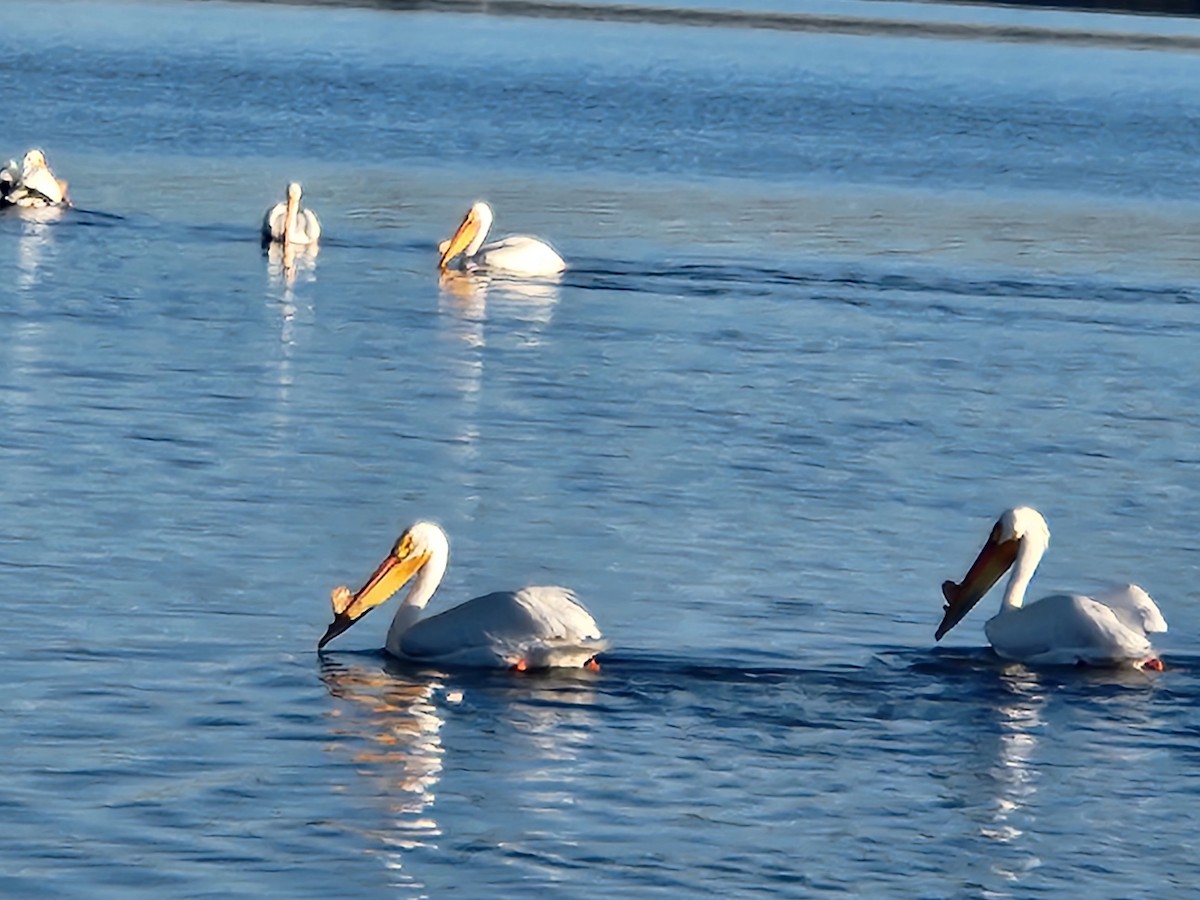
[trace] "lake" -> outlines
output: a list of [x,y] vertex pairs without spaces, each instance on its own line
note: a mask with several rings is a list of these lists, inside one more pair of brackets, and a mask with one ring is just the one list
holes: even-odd
[[[1200,881],[1200,672],[1196,537],[1200,530],[1200,195],[1200,23],[1179,19],[839,0],[763,4],[721,17],[721,3],[637,7],[498,4],[490,15],[445,4],[419,10],[142,0],[29,0],[0,32],[4,159],[40,145],[76,202],[63,216],[0,215],[0,590],[9,687],[2,700],[0,886],[10,896],[657,896],[1186,897]],[[472,673],[407,668],[381,653],[389,613],[376,613],[316,655],[334,585],[360,585],[408,523],[436,519],[451,536],[451,567],[432,608],[529,582],[572,586],[612,641],[598,672]],[[1054,533],[1033,594],[1134,580],[1156,597],[1172,630],[1160,638],[1164,673],[1027,668],[998,661],[982,633],[994,596],[938,645],[942,579],[961,578],[1001,510],[1036,505]],[[570,263],[557,282],[437,276],[436,248],[477,198],[495,206],[498,232],[545,236]],[[258,222],[294,179],[324,223],[320,253],[286,264],[259,249]]]

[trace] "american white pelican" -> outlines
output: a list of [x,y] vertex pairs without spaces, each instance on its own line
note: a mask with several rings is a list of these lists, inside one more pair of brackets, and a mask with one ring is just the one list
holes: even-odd
[[318,241],[321,231],[319,220],[313,210],[300,208],[301,186],[293,181],[287,188],[287,199],[270,208],[264,216],[261,229],[263,246],[274,242],[304,245],[314,244]]
[[462,266],[466,269],[484,269],[519,276],[535,277],[556,275],[565,269],[565,261],[549,244],[534,237],[519,235],[510,236],[488,244],[484,244],[494,219],[493,211],[485,201],[474,203],[451,238],[439,245],[439,268],[444,271],[459,254],[463,255]]
[[318,651],[373,608],[385,602],[415,575],[415,579],[394,618],[387,634],[386,650],[395,657],[432,665],[509,668],[519,670],[554,667],[595,667],[594,657],[607,646],[593,617],[567,588],[546,586],[527,587],[511,592],[497,592],[475,598],[425,620],[420,615],[442,579],[448,562],[449,546],[445,532],[435,524],[421,520],[408,528],[362,588],[352,594],[344,585],[332,591],[333,620],[318,645]]
[[41,208],[61,206],[70,206],[67,190],[67,182],[56,178],[48,165],[43,151],[35,148],[26,153],[20,166],[13,160],[0,172],[0,202],[25,208]]
[[1162,663],[1155,655],[1147,634],[1167,631],[1167,625],[1154,601],[1142,588],[1132,584],[1092,597],[1075,594],[1055,594],[1023,606],[1026,590],[1049,543],[1049,529],[1042,515],[1031,507],[1017,507],[1002,514],[961,584],[946,580],[941,587],[947,603],[935,636],[938,641],[972,609],[1011,565],[1013,569],[998,614],[985,623],[985,633],[995,652],[1002,657],[1027,663],[1057,665],[1070,664],[1113,665],[1128,664],[1161,671]]

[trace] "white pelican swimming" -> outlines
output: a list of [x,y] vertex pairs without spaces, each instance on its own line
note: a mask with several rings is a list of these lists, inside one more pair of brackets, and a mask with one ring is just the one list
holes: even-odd
[[71,205],[67,193],[67,182],[56,178],[48,165],[43,151],[35,148],[26,153],[20,165],[11,160],[0,173],[0,202],[25,208],[42,208]]
[[1049,543],[1049,529],[1042,515],[1031,507],[1017,507],[1002,514],[961,585],[946,580],[941,588],[948,605],[935,636],[938,641],[972,609],[1011,565],[1013,569],[998,614],[985,623],[985,633],[997,655],[1026,663],[1057,665],[1070,664],[1113,665],[1127,664],[1159,670],[1163,667],[1146,635],[1167,630],[1167,625],[1154,601],[1142,588],[1131,584],[1091,597],[1075,594],[1055,594],[1023,606],[1026,590]]
[[567,588],[547,586],[526,587],[512,592],[497,592],[478,597],[429,618],[421,619],[422,611],[438,587],[447,566],[450,545],[444,531],[434,523],[421,521],[409,527],[361,589],[352,594],[346,587],[335,588],[331,598],[335,617],[319,642],[318,651],[375,607],[380,605],[416,576],[394,618],[387,634],[386,651],[399,658],[432,665],[511,668],[519,670],[554,667],[595,667],[594,657],[607,646],[593,617]]
[[537,238],[523,235],[510,236],[488,244],[484,244],[494,219],[493,211],[485,201],[474,203],[451,238],[439,244],[439,268],[444,271],[459,254],[463,255],[462,266],[466,269],[483,269],[519,276],[535,277],[556,275],[565,269],[565,261],[549,244]]
[[321,231],[319,220],[313,210],[300,208],[301,186],[293,181],[287,188],[287,199],[270,208],[264,215],[261,232],[264,247],[273,242],[304,245],[314,244],[318,241]]

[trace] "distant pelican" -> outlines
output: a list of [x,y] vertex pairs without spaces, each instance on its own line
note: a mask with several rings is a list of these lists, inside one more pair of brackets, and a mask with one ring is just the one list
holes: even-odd
[[493,211],[486,202],[479,201],[472,206],[451,238],[439,245],[439,268],[444,271],[459,254],[463,254],[462,266],[466,269],[484,269],[519,276],[535,277],[556,275],[565,269],[565,262],[549,244],[536,238],[523,235],[510,236],[488,244],[484,244],[494,219]]
[[317,646],[319,650],[372,609],[385,602],[415,576],[413,584],[395,615],[387,636],[386,651],[397,658],[436,666],[503,667],[518,670],[557,667],[596,667],[593,658],[607,646],[594,619],[567,588],[535,585],[510,592],[497,592],[478,597],[424,620],[421,613],[439,585],[448,563],[449,547],[445,532],[434,523],[421,521],[407,529],[362,588],[352,594],[345,586],[334,589],[331,600],[335,617]]
[[13,160],[0,172],[0,202],[25,208],[65,207],[71,205],[67,193],[67,182],[56,178],[48,165],[43,151],[35,148],[26,153],[20,166]]
[[1035,664],[1064,665],[1132,665],[1138,668],[1163,669],[1146,635],[1167,630],[1167,625],[1155,603],[1143,589],[1132,584],[1091,597],[1077,594],[1055,594],[1024,606],[1025,592],[1049,543],[1049,528],[1040,513],[1028,506],[1007,510],[995,524],[988,539],[960,585],[948,580],[941,586],[946,602],[943,619],[934,637],[939,640],[965,616],[1009,567],[1014,567],[998,614],[985,623],[985,634],[997,654],[1005,658]]
[[270,208],[264,216],[261,232],[263,246],[276,242],[284,244],[295,244],[304,245],[317,243],[321,232],[319,220],[313,211],[300,208],[301,186],[293,181],[287,188],[287,199]]

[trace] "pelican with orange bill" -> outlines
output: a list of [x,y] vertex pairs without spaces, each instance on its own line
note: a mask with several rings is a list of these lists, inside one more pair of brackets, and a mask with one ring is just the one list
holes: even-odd
[[422,613],[441,581],[447,567],[449,548],[445,532],[433,522],[421,521],[409,526],[358,592],[342,586],[334,589],[331,598],[334,617],[318,644],[318,651],[412,581],[411,586],[393,619],[387,635],[386,651],[397,658],[430,665],[458,667],[499,667],[519,670],[564,667],[598,668],[594,657],[608,646],[592,616],[569,589],[555,586],[528,586],[515,591],[501,591],[474,598],[434,616],[422,619]]
[[513,235],[485,244],[494,219],[493,211],[486,202],[478,201],[472,205],[451,238],[439,244],[438,268],[444,272],[457,257],[462,256],[460,264],[464,270],[482,270],[520,277],[548,277],[557,275],[565,269],[566,265],[562,257],[545,241],[526,235]]
[[1079,594],[1053,594],[1025,606],[1025,592],[1049,544],[1049,529],[1041,513],[1030,507],[1017,507],[1003,512],[961,583],[946,580],[941,587],[946,603],[943,617],[934,637],[939,641],[969,613],[1007,570],[1012,569],[999,612],[984,624],[985,635],[998,656],[1032,664],[1121,666],[1161,670],[1162,664],[1146,635],[1167,631],[1167,624],[1153,599],[1140,586],[1129,584],[1091,596]]
[[268,209],[264,216],[261,228],[262,245],[265,247],[273,243],[287,245],[314,245],[318,242],[321,232],[321,226],[317,216],[311,209],[301,207],[302,188],[298,182],[292,182],[287,186],[286,199]]

